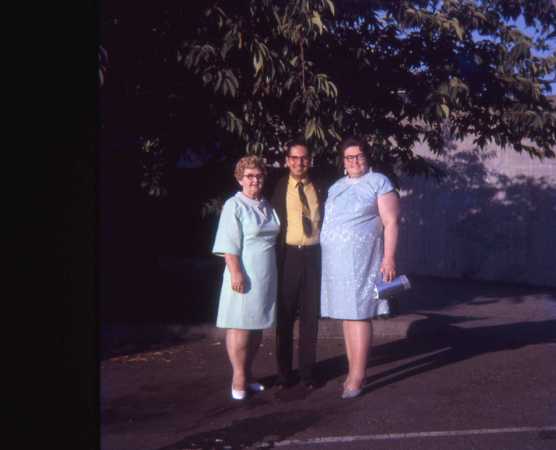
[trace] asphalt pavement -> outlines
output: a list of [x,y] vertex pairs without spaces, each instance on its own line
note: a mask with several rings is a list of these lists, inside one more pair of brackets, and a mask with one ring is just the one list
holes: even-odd
[[[396,298],[396,317],[374,321],[374,343],[364,395],[354,400],[340,400],[341,384],[345,378],[346,364],[339,322],[331,320],[320,320],[317,372],[320,380],[316,390],[308,392],[299,385],[283,391],[273,386],[276,368],[273,330],[268,330],[254,365],[254,375],[267,386],[266,391],[239,402],[230,399],[231,369],[226,355],[222,332],[211,323],[188,326],[181,324],[161,324],[140,328],[119,324],[126,332],[104,348],[100,366],[101,445],[103,450],[148,450],[270,448],[370,448],[531,449],[556,448],[556,296],[556,289],[518,285],[412,276],[412,289]],[[106,336],[116,336],[118,324],[111,324]]]

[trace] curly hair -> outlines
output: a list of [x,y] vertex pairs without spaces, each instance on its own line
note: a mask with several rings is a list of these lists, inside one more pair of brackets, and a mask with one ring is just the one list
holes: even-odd
[[353,146],[361,148],[359,149],[368,156],[368,147],[365,141],[359,138],[352,136],[350,136],[344,139],[343,139],[339,146],[339,151],[342,158],[346,149]]
[[241,158],[236,164],[234,172],[234,175],[237,181],[240,181],[243,177],[246,169],[259,169],[266,178],[267,173],[267,169],[264,162],[262,158],[254,155],[250,155]]

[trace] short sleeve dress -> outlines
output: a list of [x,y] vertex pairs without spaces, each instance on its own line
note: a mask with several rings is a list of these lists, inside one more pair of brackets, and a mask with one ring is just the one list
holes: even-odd
[[220,295],[216,326],[220,328],[255,329],[263,329],[273,326],[275,319],[275,309],[277,293],[277,272],[275,250],[275,244],[280,226],[278,216],[268,201],[264,199],[260,201],[254,200],[239,192],[225,202],[220,218],[212,252],[222,257],[225,253],[239,255],[246,278],[245,293],[239,293],[231,289],[231,277],[228,268],[224,269],[223,280]]
[[383,227],[378,210],[378,197],[395,190],[389,179],[382,174],[370,171],[359,178],[343,177],[330,187],[325,207],[325,215],[321,232],[322,266],[321,301],[321,316],[347,320],[363,320],[377,316],[378,299],[374,298],[374,288],[380,274],[380,266],[383,256]]

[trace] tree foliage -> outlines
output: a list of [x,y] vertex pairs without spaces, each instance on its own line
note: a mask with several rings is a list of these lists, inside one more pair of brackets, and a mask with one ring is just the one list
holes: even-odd
[[[243,141],[247,153],[263,154],[269,161],[282,158],[283,143],[295,134],[304,134],[318,155],[332,162],[339,139],[348,134],[359,134],[371,143],[375,160],[391,166],[397,163],[408,173],[428,172],[431,168],[412,152],[415,145],[423,140],[436,153],[444,152],[446,134],[459,139],[472,134],[478,147],[483,148],[491,142],[539,157],[553,157],[556,144],[556,109],[547,96],[550,92],[549,80],[556,70],[556,7],[551,0],[446,0],[442,1],[324,0],[245,0],[234,2],[215,0],[209,3],[192,36],[185,40],[178,53],[178,60],[197,75],[220,98],[215,108],[220,126]],[[519,20],[536,31],[528,34],[514,24]]]
[[328,74],[321,71],[312,49],[318,47],[319,41],[327,30],[324,21],[334,14],[334,4],[329,0],[294,2],[264,1],[241,2],[226,11],[218,2],[206,11],[207,21],[200,29],[199,38],[185,44],[184,59],[186,66],[195,70],[202,78],[205,83],[226,97],[220,121],[221,125],[244,140],[248,152],[265,153],[271,150],[278,150],[293,130],[303,131],[307,139],[313,138],[324,143],[340,137],[335,127],[334,113],[338,91]]

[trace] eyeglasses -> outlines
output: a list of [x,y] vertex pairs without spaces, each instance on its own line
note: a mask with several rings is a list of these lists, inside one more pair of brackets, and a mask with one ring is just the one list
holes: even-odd
[[365,154],[364,153],[360,153],[356,155],[348,155],[344,157],[344,159],[350,162],[355,161],[355,160],[362,161],[366,160]]
[[254,179],[258,180],[262,180],[264,177],[264,175],[262,174],[245,174],[244,177],[248,179],[250,181]]
[[309,161],[309,157],[307,156],[288,156],[288,158],[295,162],[302,161],[307,162]]

